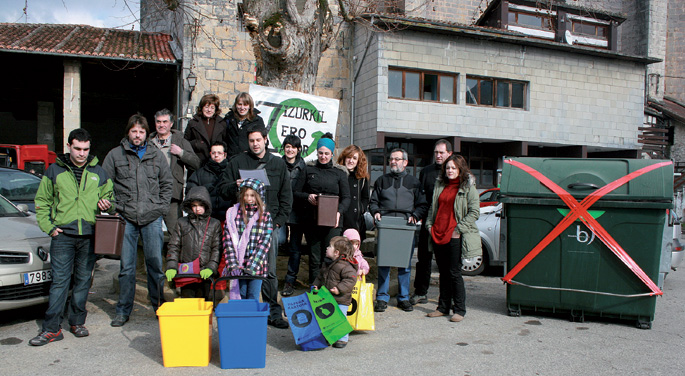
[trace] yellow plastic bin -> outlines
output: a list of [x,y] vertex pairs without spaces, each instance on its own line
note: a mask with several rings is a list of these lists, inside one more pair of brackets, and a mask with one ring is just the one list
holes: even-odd
[[159,322],[164,367],[174,367],[207,366],[211,360],[212,320],[213,303],[203,299],[189,298],[178,298],[171,302],[165,302],[157,311]]

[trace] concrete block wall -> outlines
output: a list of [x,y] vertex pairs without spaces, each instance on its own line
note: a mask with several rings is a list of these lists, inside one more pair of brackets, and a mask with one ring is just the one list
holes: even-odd
[[[557,144],[636,149],[638,130],[643,118],[644,89],[644,68],[642,64],[564,52],[449,36],[433,36],[423,33],[406,31],[379,35],[378,51],[378,85],[376,93],[377,118],[369,123],[375,123],[377,131],[410,133],[496,140],[516,140]],[[458,104],[446,104],[388,99],[387,66],[393,66],[458,73]],[[471,106],[465,104],[465,75],[475,75],[527,81],[529,86],[526,110]],[[358,129],[373,129],[360,113],[356,118]],[[374,103],[364,103],[372,109]]]
[[487,4],[492,0],[406,0],[406,6],[407,14],[411,16],[415,16],[437,21],[450,22],[455,22],[468,25],[472,25],[480,16],[487,7]]
[[[380,35],[365,28],[357,27],[354,36],[354,42],[355,72],[359,69],[359,74],[355,86],[354,143],[364,149],[371,149],[376,147],[377,114],[378,108],[377,91],[380,69],[378,61],[378,39]],[[371,38],[371,42],[365,55],[365,51],[369,38]]]

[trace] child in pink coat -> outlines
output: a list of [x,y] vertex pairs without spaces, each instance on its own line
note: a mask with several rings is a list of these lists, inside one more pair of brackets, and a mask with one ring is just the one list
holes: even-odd
[[358,274],[359,276],[368,274],[370,269],[368,262],[364,258],[360,250],[361,240],[360,236],[357,230],[351,228],[344,231],[343,236],[350,240],[353,245],[355,250],[354,254],[354,258],[358,265]]

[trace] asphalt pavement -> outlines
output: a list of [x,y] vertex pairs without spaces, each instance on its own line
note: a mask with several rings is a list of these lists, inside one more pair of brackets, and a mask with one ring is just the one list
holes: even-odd
[[76,338],[66,330],[63,340],[40,347],[29,347],[28,340],[38,333],[45,307],[41,306],[0,313],[0,372],[5,375],[115,375],[166,374],[200,375],[217,374],[256,375],[341,374],[415,375],[424,374],[451,375],[665,375],[682,374],[684,369],[685,319],[683,312],[685,293],[685,270],[671,273],[665,281],[663,296],[657,299],[656,317],[651,330],[636,329],[632,323],[589,319],[582,323],[569,321],[565,316],[508,316],[505,299],[506,288],[497,276],[465,277],[467,292],[467,315],[461,323],[451,323],[447,317],[427,318],[426,313],[435,310],[438,290],[434,285],[429,292],[429,303],[416,306],[412,313],[396,309],[393,298],[387,312],[376,314],[376,332],[352,333],[348,346],[343,349],[329,348],[313,352],[301,352],[295,344],[290,330],[267,328],[266,369],[224,370],[220,368],[219,341],[216,324],[213,329],[211,363],[206,367],[164,368],[163,364],[159,325],[152,310],[137,301],[131,319],[123,328],[109,327],[116,301],[112,280],[118,269],[118,261],[100,260],[96,268],[96,276],[88,304],[89,315],[86,325],[92,334],[85,338]]

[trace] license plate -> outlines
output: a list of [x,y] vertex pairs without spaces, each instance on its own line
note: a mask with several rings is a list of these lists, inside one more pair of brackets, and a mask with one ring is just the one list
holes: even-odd
[[28,285],[52,281],[52,270],[42,270],[40,271],[30,272],[22,274],[24,285]]

